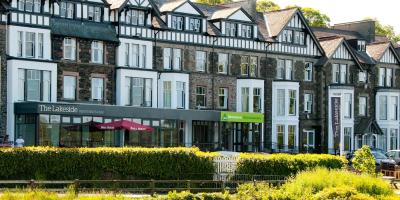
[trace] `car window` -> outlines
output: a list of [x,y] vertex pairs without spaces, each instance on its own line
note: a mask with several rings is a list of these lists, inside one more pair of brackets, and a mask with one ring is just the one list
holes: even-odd
[[387,157],[383,154],[379,152],[374,152],[373,154],[376,160],[377,159],[387,159]]

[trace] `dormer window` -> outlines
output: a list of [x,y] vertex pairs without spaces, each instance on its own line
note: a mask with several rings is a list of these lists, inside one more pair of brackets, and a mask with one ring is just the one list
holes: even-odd
[[126,24],[141,25],[141,26],[145,25],[145,12],[140,10],[130,10],[126,11],[126,21],[125,19]]
[[241,25],[242,33],[241,31],[241,36],[245,38],[251,38],[252,36],[252,26],[248,25]]
[[41,11],[41,0],[19,0],[18,3],[18,9],[21,11],[31,12],[40,13]]
[[88,20],[91,21],[100,22],[101,20],[101,9],[100,7],[88,6]]
[[200,32],[201,26],[201,19],[194,18],[190,18],[189,21],[189,30],[191,31]]
[[64,18],[68,18],[71,19],[73,18],[74,10],[74,5],[73,3],[61,2],[60,12],[60,16]]
[[282,34],[282,42],[285,43],[300,45],[304,45],[305,43],[305,32],[296,30],[284,30]]
[[365,53],[366,49],[366,41],[362,40],[358,40],[357,43],[357,47],[358,51],[364,51]]
[[225,27],[225,35],[227,36],[236,37],[237,35],[237,24],[233,23],[226,22]]
[[172,16],[171,21],[172,19],[172,29],[179,30],[183,30],[183,28],[184,18],[182,17],[176,16]]

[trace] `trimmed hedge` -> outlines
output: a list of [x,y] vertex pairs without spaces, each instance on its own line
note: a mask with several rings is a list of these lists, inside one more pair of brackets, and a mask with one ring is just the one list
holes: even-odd
[[280,175],[287,176],[294,175],[301,171],[312,169],[318,167],[324,167],[330,169],[339,169],[345,167],[347,164],[347,160],[343,157],[325,154],[299,154],[295,155],[283,154],[270,154],[272,155],[258,154],[245,153],[240,155],[238,162],[238,165],[236,173],[240,174],[261,175]]
[[0,179],[5,180],[21,180],[25,179],[50,180],[72,180],[76,179],[87,180],[110,179],[153,179],[164,180],[169,179],[173,180],[178,179],[200,179],[205,178],[198,174],[211,174],[215,171],[213,163],[213,157],[219,154],[202,152],[197,148],[62,148],[40,147],[28,147],[26,148],[18,148],[0,149]]

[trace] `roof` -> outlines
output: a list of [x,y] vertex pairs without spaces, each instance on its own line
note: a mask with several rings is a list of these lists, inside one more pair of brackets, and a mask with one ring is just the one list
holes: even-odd
[[352,31],[343,30],[327,28],[319,27],[312,27],[312,29],[317,38],[331,37],[336,36],[341,36],[345,38],[346,40],[357,39],[364,39],[358,32]]
[[162,19],[161,20],[158,16],[154,16],[152,19],[152,24],[153,28],[158,29],[165,29],[169,28],[167,26]]
[[210,19],[212,20],[221,19],[225,19],[230,17],[228,16],[230,16],[242,8],[240,7],[232,7],[234,8],[229,8],[221,9],[213,13]]
[[298,11],[298,8],[289,8],[291,9],[286,9],[275,11],[264,13],[264,17],[265,17],[267,31],[269,36],[271,37],[275,37],[279,35],[284,28],[289,22],[292,18],[294,14]]
[[111,10],[120,8],[127,0],[105,0],[111,5],[110,8]]
[[[174,10],[186,2],[186,0],[178,0],[176,1],[172,1],[163,3],[160,7],[160,12],[169,12]],[[159,3],[161,3],[160,1]]]
[[379,61],[382,57],[386,51],[389,47],[390,46],[390,42],[381,42],[377,43],[372,43],[367,45],[366,49],[368,53],[375,61]]
[[342,37],[332,37],[328,38],[322,38],[320,39],[320,43],[325,52],[327,57],[329,58],[334,55],[334,54],[339,46],[341,45],[344,40],[344,38]]
[[210,19],[213,14],[219,10],[220,10],[228,8],[230,8],[222,5],[212,5],[200,3],[193,3],[198,9],[202,11],[204,15]]
[[115,42],[119,42],[115,29],[111,24],[98,23],[94,22],[78,21],[66,19],[58,18],[56,20],[51,18],[51,30],[53,34],[58,35],[68,36],[81,38],[98,40]]
[[383,133],[376,120],[371,117],[367,117],[369,118],[362,118],[355,128],[354,133],[363,135],[364,134],[370,134],[370,133],[383,135]]

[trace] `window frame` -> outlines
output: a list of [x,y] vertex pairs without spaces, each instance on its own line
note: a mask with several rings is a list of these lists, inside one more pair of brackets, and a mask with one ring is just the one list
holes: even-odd
[[304,96],[304,112],[308,113],[306,114],[311,114],[313,111],[313,94],[311,93],[305,93]]
[[[221,109],[226,109],[224,110],[228,109],[228,101],[229,89],[226,87],[220,87],[218,90],[218,108]],[[221,101],[222,99],[222,103]],[[222,105],[224,106],[221,106]]]
[[[101,64],[105,63],[104,62],[104,43],[101,41],[93,40],[92,43],[91,48],[92,46],[91,53],[91,59],[92,63]],[[98,60],[95,60],[96,56],[97,53]]]
[[[228,73],[229,59],[229,54],[227,53],[218,53],[218,73],[221,74],[228,74],[229,72]],[[221,65],[223,70],[221,72]],[[225,61],[222,59],[226,59]],[[223,58],[224,57],[226,58]]]
[[[63,59],[66,60],[76,60],[76,38],[66,37],[65,37],[63,41]],[[71,57],[67,57],[66,50],[67,48],[71,48]],[[70,44],[67,43],[67,41],[70,41]]]
[[306,62],[305,65],[304,77],[304,81],[311,82],[313,81],[313,63],[311,62]]
[[[364,117],[368,115],[368,97],[366,96],[359,96],[359,110],[358,115]],[[363,100],[366,103],[364,104],[360,103],[362,102],[362,98]]]
[[[72,100],[76,101],[77,99],[77,93],[78,95],[77,88],[78,83],[77,85],[77,83],[78,77],[74,75],[63,75],[63,99],[66,100]],[[72,77],[73,79],[74,84],[72,85],[73,91],[73,97],[69,98],[71,97],[66,97],[66,89],[69,87],[66,87],[66,78],[68,77]]]
[[[103,102],[105,99],[105,78],[101,77],[99,77],[95,76],[91,78],[91,99],[92,101]],[[97,98],[95,91],[99,88],[101,88],[101,92],[97,94],[97,95],[101,95],[101,98]],[[98,84],[100,85],[95,85]],[[97,92],[99,92],[98,90]],[[102,84],[99,84],[100,83]]]
[[[195,107],[200,108],[198,109],[205,108],[207,105],[207,88],[204,86],[198,86],[200,85],[196,86],[195,95],[196,99],[195,103],[196,103]],[[204,101],[204,105],[202,105],[198,104],[199,100],[202,100],[200,99],[198,98],[202,98],[203,103]],[[201,91],[201,93],[198,92]]]
[[197,72],[206,72],[207,66],[207,52],[205,51],[196,51],[196,66],[195,68]]

